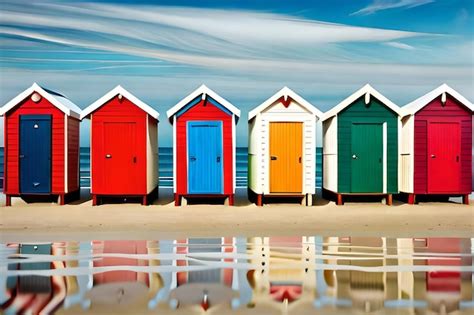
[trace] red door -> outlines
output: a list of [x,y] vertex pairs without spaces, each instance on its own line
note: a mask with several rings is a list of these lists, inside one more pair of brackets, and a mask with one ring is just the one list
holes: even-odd
[[136,135],[137,133],[135,122],[129,122],[109,121],[103,123],[103,146],[104,158],[103,179],[103,186],[104,194],[122,194],[127,195],[142,194],[140,180],[139,164],[144,162],[138,160]]
[[428,193],[446,193],[459,192],[461,179],[461,142],[460,125],[456,122],[430,122],[428,128]]

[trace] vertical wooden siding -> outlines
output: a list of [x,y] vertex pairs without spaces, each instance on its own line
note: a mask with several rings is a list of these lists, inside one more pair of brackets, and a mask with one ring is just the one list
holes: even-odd
[[461,191],[452,193],[470,193],[472,190],[472,114],[461,104],[449,95],[447,95],[446,105],[442,107],[441,96],[432,101],[415,115],[415,148],[414,193],[419,194],[428,194],[428,158],[427,154],[428,144],[428,132],[427,130],[428,122],[433,121],[459,122],[461,127]]
[[19,121],[20,115],[43,114],[47,114],[52,115],[52,176],[51,181],[53,194],[60,194],[65,192],[65,171],[65,157],[64,138],[65,124],[64,113],[53,105],[43,97],[38,103],[31,101],[30,95],[13,109],[5,115],[5,124],[4,129],[6,134],[5,167],[6,172],[5,177],[6,185],[4,189],[5,193],[10,194],[20,194],[19,169]]
[[68,190],[70,192],[79,189],[79,135],[80,122],[76,119],[68,116]]
[[[118,122],[129,122],[137,124],[135,146],[138,166],[135,171],[137,176],[140,180],[140,185],[133,188],[133,193],[140,191],[136,194],[147,194],[146,177],[146,161],[147,157],[146,152],[146,143],[147,139],[146,130],[146,117],[147,113],[124,97],[120,100],[116,96],[92,113],[91,134],[92,134],[91,141],[92,152],[91,159],[91,167],[92,193],[97,194],[108,194],[108,189],[104,171],[105,154],[103,142],[104,134],[104,123],[113,121]],[[123,188],[120,194],[127,194],[124,183],[117,183],[118,186]],[[123,172],[128,166],[124,165],[121,171]]]
[[175,191],[179,194],[187,194],[187,136],[186,127],[188,121],[198,121],[209,120],[222,121],[223,127],[223,162],[224,194],[233,194],[234,190],[233,183],[233,147],[232,128],[234,128],[232,121],[232,116],[223,111],[209,102],[201,101],[189,109],[176,119],[176,155],[177,153],[176,161],[177,165],[176,170],[177,174],[174,175],[177,182]]
[[398,115],[393,112],[375,97],[371,96],[369,106],[366,106],[363,95],[351,105],[338,114],[338,192],[343,193],[351,193],[351,161],[352,157],[351,146],[351,127],[353,123],[387,123],[387,193],[398,193]]

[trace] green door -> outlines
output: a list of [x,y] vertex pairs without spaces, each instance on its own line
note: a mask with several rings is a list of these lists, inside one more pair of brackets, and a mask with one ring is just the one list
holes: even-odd
[[351,146],[352,150],[351,163],[351,193],[379,193],[383,192],[383,124],[378,124],[354,123],[351,129]]

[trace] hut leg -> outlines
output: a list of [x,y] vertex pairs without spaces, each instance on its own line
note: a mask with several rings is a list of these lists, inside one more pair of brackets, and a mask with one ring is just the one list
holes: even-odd
[[148,204],[148,199],[147,197],[149,196],[145,195],[143,196],[142,197],[142,202],[141,204],[145,206],[149,205]]
[[92,206],[97,206],[98,204],[98,198],[96,194],[93,194],[92,197]]
[[465,195],[463,195],[463,204],[465,205],[469,205],[469,195],[467,194]]
[[175,192],[174,197],[175,206],[179,206],[181,205],[180,201],[180,197],[178,193],[177,195]]
[[230,206],[234,206],[234,194],[230,194],[232,195],[229,195],[228,200],[228,205]]
[[301,200],[300,203],[300,205],[305,206],[306,206],[307,202],[307,195],[304,195]]
[[12,199],[11,195],[6,195],[6,205],[7,207],[11,206],[11,197]]
[[386,198],[386,205],[391,206],[393,202],[393,198],[392,194],[388,194]]
[[263,205],[263,194],[257,194],[257,206],[262,207]]
[[414,205],[416,201],[416,197],[415,194],[409,194],[408,197],[408,204],[413,205]]
[[343,198],[342,194],[337,194],[337,203],[335,204],[339,205],[343,205],[344,204],[343,202]]
[[59,205],[64,205],[65,203],[65,194],[60,194],[59,197]]

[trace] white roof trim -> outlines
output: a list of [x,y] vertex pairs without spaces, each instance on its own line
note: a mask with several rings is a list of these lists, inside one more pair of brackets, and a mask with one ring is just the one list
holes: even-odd
[[323,113],[303,98],[299,95],[289,88],[285,86],[280,90],[261,104],[249,112],[248,117],[249,121],[253,119],[257,114],[263,111],[274,103],[283,96],[285,100],[289,97],[294,100],[298,104],[306,109],[320,119],[323,115]]
[[180,109],[184,107],[188,104],[194,99],[202,94],[203,100],[206,94],[215,100],[220,104],[230,111],[234,115],[240,118],[240,110],[223,98],[203,84],[198,88],[183,99],[174,106],[167,111],[167,117],[170,118],[177,113]]
[[160,114],[154,109],[150,106],[142,101],[119,85],[113,89],[100,98],[83,110],[81,116],[81,120],[85,118],[91,114],[102,106],[107,102],[116,96],[120,94],[134,104],[151,116],[157,120]]
[[450,87],[446,84],[442,84],[442,85],[426,94],[413,101],[409,103],[403,107],[401,109],[402,116],[413,115],[426,106],[432,101],[436,98],[446,93],[453,97],[465,106],[471,111],[474,111],[474,105],[468,100],[459,93]]
[[391,110],[400,115],[400,107],[391,101],[376,90],[368,84],[367,84],[345,99],[337,105],[330,110],[325,113],[322,120],[324,121],[336,115],[347,107],[354,103],[358,99],[363,96],[367,94],[374,97],[380,101]]
[[45,89],[40,86],[36,82],[27,89],[15,97],[2,107],[0,109],[0,116],[4,116],[8,112],[16,106],[30,95],[35,92],[39,94],[46,99],[52,104],[67,115],[79,119],[80,117],[81,109],[66,97],[56,92],[52,91],[49,92]]

